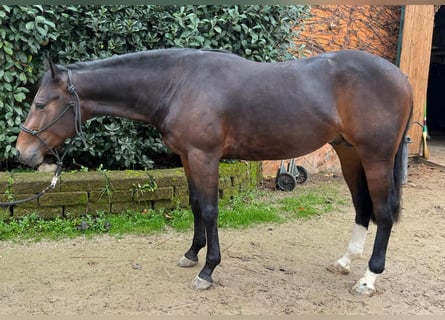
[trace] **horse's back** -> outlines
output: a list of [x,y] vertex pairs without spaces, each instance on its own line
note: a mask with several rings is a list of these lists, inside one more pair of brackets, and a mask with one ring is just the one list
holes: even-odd
[[[215,51],[192,50],[183,52],[181,57],[185,71],[180,75],[183,79],[181,99],[177,101],[183,111],[175,114],[178,118],[174,125],[190,135],[196,134],[197,143],[217,149],[221,145],[221,156],[231,158],[242,158],[250,160],[289,158],[305,154],[341,137],[353,144],[367,143],[370,135],[386,137],[394,125],[404,126],[412,98],[409,84],[405,76],[394,65],[382,58],[363,52],[350,50],[334,52],[304,59],[275,63],[260,63],[247,60],[236,55]],[[186,120],[190,114],[199,115],[199,122],[192,128]],[[375,130],[377,120],[379,131]],[[203,138],[201,132],[207,132]],[[395,133],[394,140],[399,138]]]

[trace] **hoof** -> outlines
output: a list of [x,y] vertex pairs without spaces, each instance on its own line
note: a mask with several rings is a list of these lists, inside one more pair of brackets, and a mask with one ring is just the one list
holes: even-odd
[[373,296],[376,292],[376,289],[372,286],[367,283],[363,283],[360,281],[359,281],[352,287],[351,291],[350,291],[352,295],[357,296],[369,297]]
[[337,274],[341,274],[345,275],[350,273],[350,267],[348,266],[346,267],[342,265],[336,261],[336,262],[333,263],[327,266],[326,269],[331,272]]
[[210,282],[201,278],[198,276],[196,276],[192,283],[192,287],[193,289],[202,290],[207,290],[212,284],[212,282]]
[[188,257],[182,256],[177,263],[177,266],[182,267],[191,267],[195,266],[198,262],[196,259],[196,261],[186,258]]

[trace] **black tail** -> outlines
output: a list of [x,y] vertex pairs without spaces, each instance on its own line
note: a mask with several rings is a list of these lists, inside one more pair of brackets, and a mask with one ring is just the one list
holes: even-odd
[[408,121],[405,127],[404,133],[400,142],[398,150],[396,154],[393,172],[394,176],[394,185],[393,200],[395,200],[390,202],[395,204],[393,212],[394,216],[393,217],[394,222],[398,221],[400,214],[401,187],[403,178],[403,149],[404,147],[406,134],[410,126],[412,116],[413,108],[411,103],[410,117],[409,115]]

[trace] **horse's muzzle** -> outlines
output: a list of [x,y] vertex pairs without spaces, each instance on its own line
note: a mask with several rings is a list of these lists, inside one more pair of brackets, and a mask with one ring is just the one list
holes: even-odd
[[36,167],[42,163],[43,161],[43,154],[40,153],[39,150],[29,151],[22,151],[17,148],[17,157],[18,161],[28,166],[32,167]]

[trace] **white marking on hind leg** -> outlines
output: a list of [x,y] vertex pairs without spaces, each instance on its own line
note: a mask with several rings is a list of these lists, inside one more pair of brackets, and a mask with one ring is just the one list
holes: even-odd
[[340,258],[326,268],[333,273],[348,274],[350,272],[351,262],[355,259],[361,257],[363,252],[366,239],[367,235],[367,228],[361,225],[355,224],[353,228],[351,239],[348,245],[346,253]]
[[351,292],[353,295],[368,296],[370,297],[376,293],[375,285],[375,281],[377,277],[377,274],[372,272],[368,269],[364,275],[352,288]]

